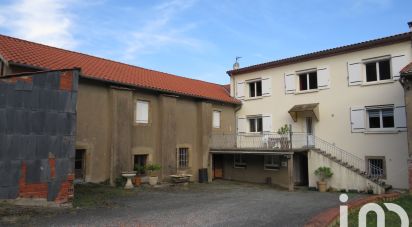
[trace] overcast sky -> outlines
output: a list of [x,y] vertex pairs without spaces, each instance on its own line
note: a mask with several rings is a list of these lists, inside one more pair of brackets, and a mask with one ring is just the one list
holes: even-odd
[[119,61],[174,74],[219,83],[228,83],[229,79],[226,73],[233,65],[235,56],[241,56],[240,67],[266,62],[277,59],[372,39],[408,31],[407,22],[412,20],[412,0],[395,1],[387,0],[343,0],[339,1],[327,0],[289,1],[249,0],[173,0],[169,1],[117,0],[0,0],[0,33],[3,34]]

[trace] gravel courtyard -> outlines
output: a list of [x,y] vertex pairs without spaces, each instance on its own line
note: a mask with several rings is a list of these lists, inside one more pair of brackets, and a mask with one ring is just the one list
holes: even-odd
[[339,206],[338,193],[322,193],[306,191],[288,192],[268,186],[224,181],[218,181],[210,184],[193,184],[186,187],[169,187],[138,191],[135,195],[116,199],[116,206],[109,208],[91,208],[73,209],[69,212],[61,212],[51,217],[38,217],[30,221],[29,225],[38,226],[56,226],[67,225],[96,226],[301,226],[312,216],[327,208]]

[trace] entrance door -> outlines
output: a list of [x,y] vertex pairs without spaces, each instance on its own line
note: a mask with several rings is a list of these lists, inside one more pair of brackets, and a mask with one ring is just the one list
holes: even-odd
[[82,180],[86,179],[85,178],[85,156],[86,150],[84,149],[76,149],[75,154],[75,179]]
[[307,141],[307,146],[312,146],[316,145],[314,143],[314,134],[313,121],[312,117],[306,117],[306,125]]
[[134,158],[134,161],[133,166],[134,170],[138,172],[137,174],[145,174],[144,166],[145,168],[147,161],[147,155],[134,155],[133,160]]
[[221,154],[214,154],[213,157],[213,179],[219,179],[223,178],[223,174],[224,156]]
[[294,170],[294,176],[295,182],[294,182],[296,186],[308,186],[308,161],[307,154],[305,153],[295,153],[293,156],[294,162],[293,166]]

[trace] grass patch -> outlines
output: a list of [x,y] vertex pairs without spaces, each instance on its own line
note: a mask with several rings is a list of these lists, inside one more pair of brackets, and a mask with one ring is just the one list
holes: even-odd
[[125,190],[122,188],[114,187],[107,185],[87,183],[88,184],[76,184],[74,188],[74,192],[73,207],[87,208],[94,207],[113,207],[118,205],[113,200],[120,197],[132,196],[137,193],[137,189],[131,190]]
[[[388,202],[389,203],[394,203],[399,205],[405,210],[411,222],[412,218],[412,196],[410,195],[405,195],[400,198],[394,201]],[[383,202],[379,202],[381,203],[377,203],[384,209],[385,213],[385,226],[400,226],[401,224],[399,216],[395,213],[387,210],[386,207],[383,206]],[[358,216],[359,210],[355,211],[357,212],[352,212],[349,214],[348,221],[348,225],[351,226],[358,226]],[[367,214],[367,226],[377,226],[377,218],[375,213],[371,212]]]

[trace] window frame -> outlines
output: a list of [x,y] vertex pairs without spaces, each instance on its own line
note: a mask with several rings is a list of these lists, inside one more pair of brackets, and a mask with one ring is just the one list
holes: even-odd
[[[234,154],[233,157],[234,159],[233,164],[233,168],[238,168],[243,169],[247,168],[247,164],[246,162],[243,154]],[[236,157],[238,157],[238,161],[237,159]]]
[[[381,58],[363,61],[364,73],[364,82],[365,84],[369,84],[382,83],[389,82],[393,81],[392,68],[392,64],[390,56],[386,56]],[[385,62],[383,61],[387,61],[389,65],[389,78],[387,79],[381,79],[380,70],[380,62]],[[367,81],[368,76],[367,71],[367,65],[370,64],[375,64],[376,76],[376,80],[371,81]]]
[[[177,165],[178,169],[189,169],[190,167],[190,147],[186,146],[182,146],[177,148]],[[185,156],[184,161],[181,157],[181,151],[185,151],[187,152]],[[184,162],[187,164],[183,166],[181,165]]]
[[[151,124],[151,102],[149,100],[141,99],[137,99],[135,100],[134,117],[134,124],[137,125],[143,125],[143,126]],[[138,115],[137,117],[138,111],[138,104],[139,102],[143,103],[143,102],[147,103],[147,122],[138,122]]]
[[[250,116],[247,116],[246,118],[248,126],[248,133],[263,133],[263,116],[261,115],[254,115]],[[255,120],[255,131],[251,131],[251,127],[250,127],[251,125],[250,120]],[[261,124],[261,131],[258,131],[259,126],[258,122],[260,118]]]
[[[221,126],[222,121],[221,118],[222,112],[223,111],[219,110],[216,109],[212,111],[212,127],[215,129],[220,129],[222,125]],[[214,125],[215,121],[215,113],[219,113],[219,125],[217,126]]]
[[[264,155],[264,170],[275,171],[277,171],[281,169],[282,163],[281,156],[277,155]],[[275,157],[278,160],[274,160]],[[277,162],[279,163],[274,163]],[[269,163],[268,161],[269,159]]]
[[[369,131],[393,131],[396,129],[395,120],[395,109],[394,105],[388,105],[386,106],[369,106],[365,107],[366,117],[366,130]],[[388,109],[392,109],[393,127],[383,127],[383,110],[387,110]],[[371,128],[370,125],[370,111],[379,111],[379,123],[380,127],[378,128]]]
[[[258,98],[263,97],[263,84],[262,79],[257,79],[253,80],[247,81],[248,89],[248,97],[251,98]],[[254,84],[254,96],[252,96],[251,91],[251,85]],[[260,83],[260,95],[258,95],[258,88],[257,84]]]
[[383,171],[382,175],[378,176],[380,175],[374,176],[379,178],[382,179],[386,179],[387,177],[386,161],[386,157],[384,156],[366,156],[365,158],[367,169],[367,173],[370,174],[370,171],[369,164],[371,160],[381,160],[382,162],[382,167]]
[[[308,70],[310,71],[296,72],[296,73],[298,80],[298,89],[296,89],[300,92],[304,92],[313,91],[319,90],[318,81],[318,75],[317,70]],[[313,74],[311,73],[315,73],[316,79],[316,88],[310,88],[310,74]],[[307,88],[303,90],[301,88],[301,76],[305,76],[306,80],[306,86]]]

